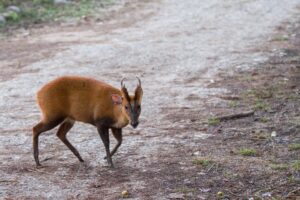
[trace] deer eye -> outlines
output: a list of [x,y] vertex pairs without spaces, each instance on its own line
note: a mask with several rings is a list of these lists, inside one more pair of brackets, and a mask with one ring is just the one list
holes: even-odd
[[130,108],[126,105],[125,108],[127,110]]

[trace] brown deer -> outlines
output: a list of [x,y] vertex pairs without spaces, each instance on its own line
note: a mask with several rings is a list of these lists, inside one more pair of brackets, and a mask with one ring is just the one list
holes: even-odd
[[[84,162],[82,158],[74,146],[68,140],[66,135],[73,126],[75,121],[79,121],[91,124],[97,127],[98,132],[104,144],[106,152],[106,158],[110,167],[114,167],[111,157],[115,154],[122,142],[122,128],[126,126],[130,123],[134,129],[140,124],[138,120],[141,112],[141,104],[143,92],[140,79],[137,76],[138,82],[134,95],[129,95],[122,79],[121,84],[121,90],[100,81],[89,78],[70,76],[65,76],[56,79],[43,86],[37,93],[37,102],[40,108],[42,115],[41,121],[33,127],[33,150],[36,167],[41,166],[39,161],[38,138],[41,133],[52,129],[58,125],[60,125],[56,134],[65,145],[70,149],[80,162]],[[118,142],[110,153],[109,132],[110,128],[113,135]]]

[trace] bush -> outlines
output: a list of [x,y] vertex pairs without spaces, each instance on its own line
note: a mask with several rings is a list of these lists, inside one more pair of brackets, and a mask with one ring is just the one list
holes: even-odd
[[20,19],[20,17],[18,13],[11,11],[12,12],[8,12],[5,18],[6,18],[7,21],[16,22],[18,22]]

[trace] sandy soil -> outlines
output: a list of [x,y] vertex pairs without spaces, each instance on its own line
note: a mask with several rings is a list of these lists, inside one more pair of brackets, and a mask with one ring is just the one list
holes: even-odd
[[[297,21],[295,17],[299,12],[300,0],[279,1],[257,0],[236,1],[232,0],[221,1],[215,0],[176,0],[144,1],[123,1],[117,6],[108,11],[105,20],[100,23],[93,23],[75,26],[44,27],[13,37],[3,39],[0,43],[0,93],[1,150],[0,159],[0,197],[6,199],[119,199],[122,190],[129,190],[131,199],[206,199],[215,197],[215,192],[222,189],[222,185],[204,176],[192,162],[195,156],[208,156],[211,149],[200,149],[201,145],[207,146],[218,130],[211,131],[206,121],[213,111],[207,105],[217,105],[221,100],[212,96],[227,94],[228,90],[220,85],[210,86],[220,78],[216,74],[222,71],[229,72],[232,68],[245,70],[268,61],[272,53],[267,45],[276,35],[276,28]],[[122,77],[130,77],[128,85],[134,88],[134,76],[141,76],[144,92],[141,121],[140,127],[136,131],[129,127],[124,129],[124,142],[119,151],[113,158],[116,168],[112,170],[106,167],[106,162],[103,158],[105,153],[102,143],[94,127],[78,122],[69,134],[69,139],[80,152],[85,161],[82,165],[55,135],[56,129],[43,134],[40,138],[40,158],[44,168],[36,169],[33,161],[31,141],[31,128],[39,119],[39,112],[34,99],[36,91],[51,79],[62,75],[82,75],[97,78],[118,87]],[[253,196],[251,188],[240,191],[244,198]],[[212,149],[219,148],[215,143]],[[219,170],[214,170],[215,176]]]

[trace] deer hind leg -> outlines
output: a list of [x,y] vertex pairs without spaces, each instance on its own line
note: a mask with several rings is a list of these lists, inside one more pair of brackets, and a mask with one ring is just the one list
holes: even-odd
[[73,126],[75,122],[74,120],[70,119],[66,119],[60,126],[58,130],[56,135],[73,153],[79,160],[80,162],[84,162],[84,161],[77,150],[68,140],[66,136],[66,135],[68,132]]
[[34,157],[36,164],[37,167],[41,165],[39,161],[39,149],[38,147],[39,135],[44,132],[52,129],[62,122],[64,120],[62,119],[56,119],[58,120],[53,120],[48,122],[42,121],[38,123],[38,124],[33,127],[33,151]]

